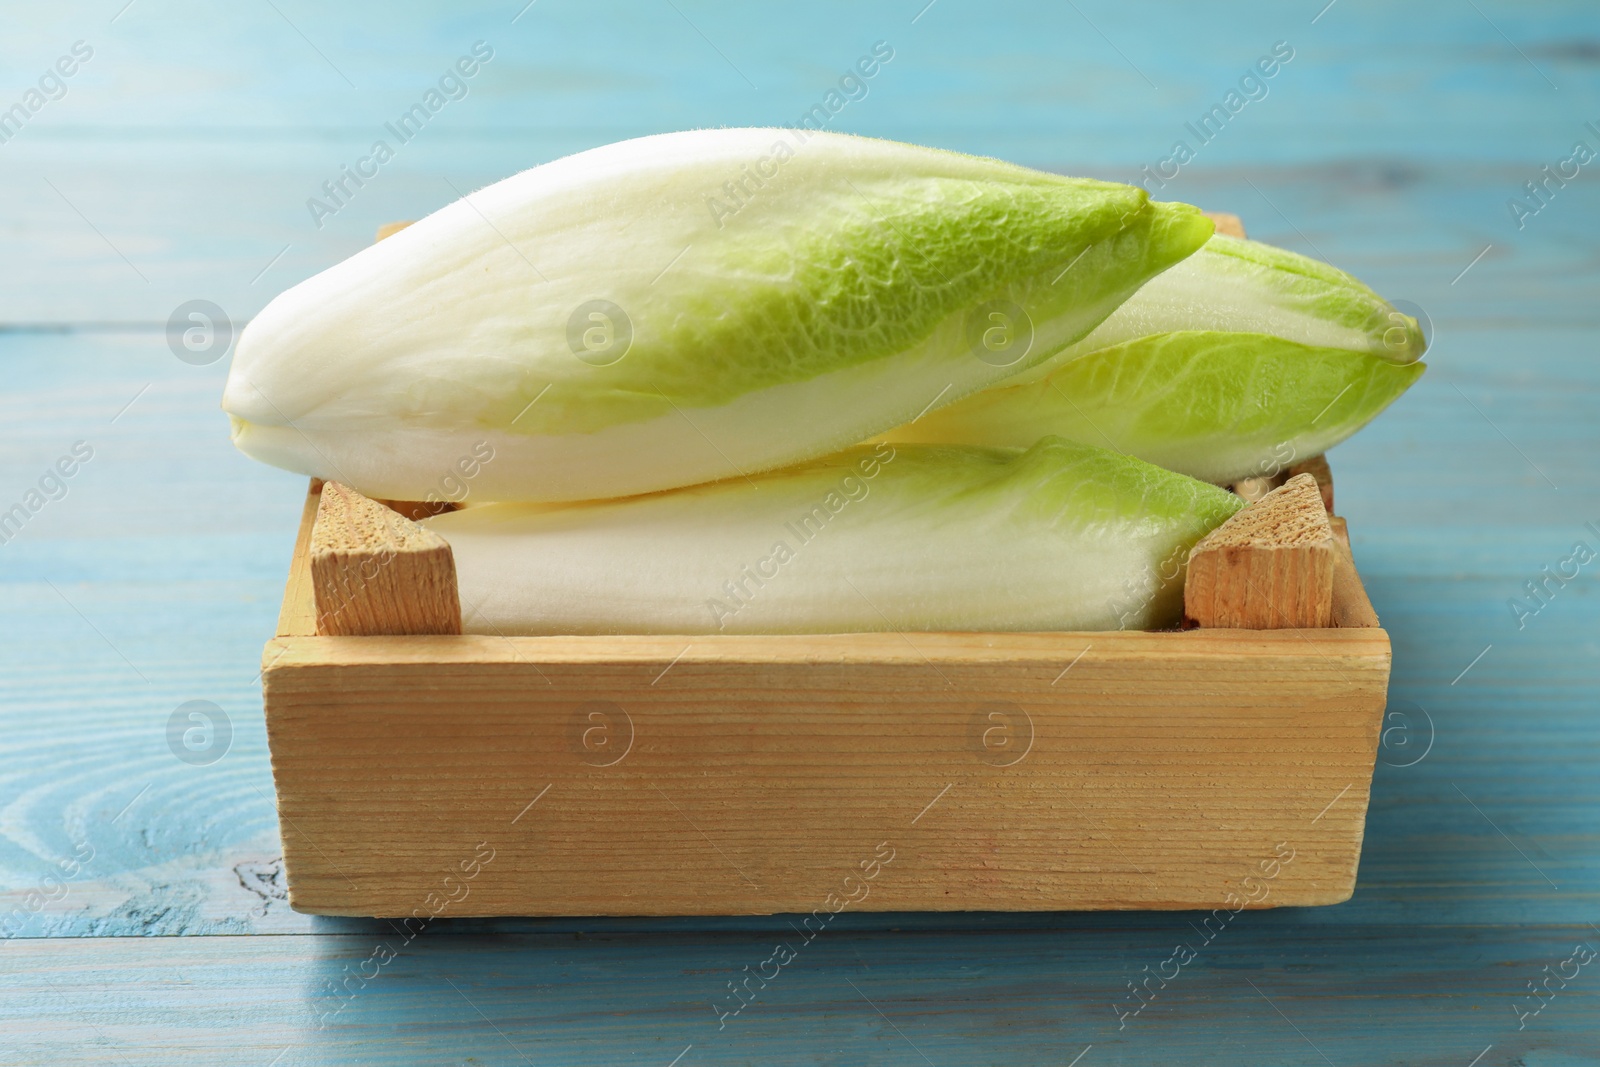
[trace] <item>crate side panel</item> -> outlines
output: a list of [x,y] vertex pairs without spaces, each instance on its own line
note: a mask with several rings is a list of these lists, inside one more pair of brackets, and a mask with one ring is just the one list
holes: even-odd
[[393,662],[307,663],[327,651],[284,656],[267,673],[267,715],[293,902],[301,910],[334,914],[738,914],[827,910],[847,900],[854,910],[1160,908],[1331,903],[1352,890],[1388,672],[1387,638],[1363,640],[1182,641],[1117,643],[1105,655],[1083,645],[1119,635],[1088,635],[1048,656],[1031,649],[1022,663],[948,655],[885,661],[755,662],[671,652],[607,662],[505,655],[501,661],[428,663],[414,654]]

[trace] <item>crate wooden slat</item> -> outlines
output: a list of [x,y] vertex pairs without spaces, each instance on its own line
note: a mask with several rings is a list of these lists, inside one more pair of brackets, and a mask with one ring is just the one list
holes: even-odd
[[416,524],[399,509],[368,498],[334,481],[322,486],[309,548],[317,633],[332,635],[366,635],[461,634],[460,604],[452,548],[435,533]]
[[1207,627],[1261,629],[1305,627],[1322,628],[1332,625],[1333,577],[1339,548],[1317,484],[1309,473],[1293,477],[1199,541],[1189,554],[1183,592],[1185,617]]

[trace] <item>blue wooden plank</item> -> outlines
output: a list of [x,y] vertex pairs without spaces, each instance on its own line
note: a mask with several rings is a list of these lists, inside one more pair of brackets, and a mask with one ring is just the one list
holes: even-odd
[[[1470,6],[1446,10],[1343,0],[1320,19],[1261,0],[1203,7],[1167,6],[1154,21],[1130,4],[939,3],[912,23],[921,4],[830,2],[785,12],[687,3],[536,4],[513,25],[502,5],[342,5],[336,13],[298,2],[207,11],[143,0],[115,21],[89,6],[30,9],[9,15],[3,60],[18,73],[42,69],[81,38],[100,50],[3,150],[0,184],[19,264],[0,293],[0,321],[162,321],[180,301],[203,295],[245,318],[277,290],[360,248],[379,222],[430,212],[464,189],[594,144],[670,129],[726,124],[790,124],[823,97],[860,54],[881,38],[897,50],[863,98],[844,107],[830,127],[984,153],[1069,171],[1125,179],[1156,160],[1279,39],[1298,49],[1265,98],[1247,106],[1162,195],[1196,199],[1200,176],[1235,171],[1259,181],[1258,166],[1292,167],[1335,188],[1331,208],[1378,187],[1402,198],[1426,175],[1434,204],[1403,204],[1463,238],[1444,273],[1446,280],[1510,222],[1503,201],[1583,135],[1600,70],[1564,42],[1594,37],[1593,11],[1579,0],[1528,10],[1486,6],[1510,41]],[[444,68],[480,38],[497,50],[465,98],[449,105],[331,220],[316,228],[305,204],[433,85]],[[1313,227],[1294,190],[1267,191],[1331,256],[1349,251],[1331,236],[1348,227]],[[1586,187],[1576,184],[1537,221],[1567,215],[1545,233],[1570,235]],[[1493,179],[1439,198],[1464,165],[1495,169]],[[1477,198],[1469,213],[1450,202],[1465,194]],[[1331,195],[1296,177],[1312,200]]]
[[[1400,938],[1392,926],[1315,930],[1290,939],[1247,913],[1206,931],[1178,916],[1148,916],[1107,931],[1092,917],[1014,921],[967,935],[826,930],[804,945],[787,923],[717,936],[498,935],[420,933],[410,940],[384,924],[324,937],[176,938],[12,942],[0,987],[0,1029],[11,1049],[4,1063],[210,1065],[223,1060],[297,1067],[326,1064],[777,1064],[1072,1064],[1226,1063],[1246,1067],[1433,1064],[1564,1067],[1594,1063],[1600,1006],[1593,968],[1569,961],[1600,946],[1591,927],[1418,927]],[[1527,984],[1544,980],[1547,969],[1578,976],[1533,999]],[[762,969],[770,977],[735,1001],[728,985]],[[762,967],[780,941],[795,951],[786,967]]]

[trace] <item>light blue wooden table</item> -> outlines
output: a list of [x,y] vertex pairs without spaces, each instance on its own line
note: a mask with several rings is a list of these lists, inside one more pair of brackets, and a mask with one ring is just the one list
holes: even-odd
[[[20,502],[31,512],[0,557],[0,1064],[930,1064],[1571,1065],[1600,1063],[1600,965],[1566,962],[1600,947],[1600,560],[1518,617],[1509,605],[1583,543],[1600,550],[1600,160],[1530,201],[1521,187],[1600,138],[1600,11],[1590,2],[1307,0],[1199,5],[1102,0],[715,5],[701,0],[436,4],[103,2],[7,6],[0,21],[0,110],[20,102],[0,149],[0,512]],[[577,149],[648,132],[707,125],[793,123],[879,40],[895,55],[832,125],[1093,176],[1134,178],[1281,40],[1294,57],[1160,195],[1243,214],[1254,236],[1333,261],[1425,311],[1436,334],[1429,375],[1377,423],[1332,456],[1359,566],[1395,646],[1392,698],[1355,899],[1337,907],[1244,914],[1143,1012],[1120,1029],[1113,1004],[1190,929],[1188,915],[846,915],[758,1002],[720,1029],[710,1004],[786,928],[783,919],[444,921],[405,946],[384,922],[314,919],[287,910],[257,678],[260,647],[272,630],[304,482],[236,455],[217,404],[227,361],[194,366],[173,356],[163,326],[185,300],[208,299],[243,321],[279,290],[367,244],[378,222],[422,215],[474,186]],[[364,188],[315,221],[311,199],[480,40],[493,58]],[[181,761],[168,739],[173,711],[192,699],[213,702],[227,719],[205,755]],[[329,992],[386,942],[401,950],[348,998]]]

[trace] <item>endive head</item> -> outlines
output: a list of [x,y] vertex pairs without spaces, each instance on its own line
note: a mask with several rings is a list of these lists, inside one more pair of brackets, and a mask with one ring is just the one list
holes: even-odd
[[451,544],[457,565],[466,630],[480,633],[840,633],[881,630],[1065,630],[1157,627],[1179,623],[1184,567],[1193,544],[1244,506],[1233,493],[1104,449],[1048,436],[1025,450],[917,445],[860,447],[765,474],[623,499],[557,505],[489,504],[430,518],[425,525]]
[[1191,207],[1151,202],[1140,188],[1037,172],[1002,162],[879,140],[775,128],[674,133],[612,145],[546,164],[481,190],[279,296],[249,325],[239,341],[224,401],[241,448],[270,462],[300,470],[352,480],[386,495],[418,491],[477,434],[526,459],[496,465],[499,499],[555,499],[646,491],[775,466],[834,451],[1034,365],[1085,335],[1141,284],[1204,244],[1212,224]]

